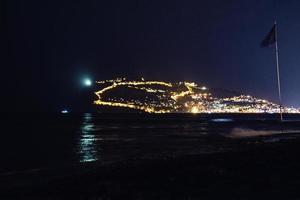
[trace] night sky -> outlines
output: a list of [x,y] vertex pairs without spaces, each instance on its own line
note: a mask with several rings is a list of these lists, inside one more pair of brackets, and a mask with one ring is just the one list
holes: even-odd
[[278,1],[276,10],[273,0],[206,0],[182,0],[160,1],[145,0],[87,1],[67,1],[63,0],[41,1],[1,0],[1,30],[4,30],[1,37],[2,49],[1,70],[2,90],[1,94],[3,110],[26,111],[55,111],[67,107],[80,107],[79,99],[86,88],[82,88],[81,81],[82,77],[90,77],[94,80],[109,79],[119,77],[142,77],[170,81],[192,81],[211,87],[221,87],[277,101],[274,53],[272,48],[260,48],[260,43],[273,25],[275,10],[277,14],[280,65],[281,69],[283,101],[285,105],[300,106],[300,58],[299,54],[300,50],[300,1],[294,0]]

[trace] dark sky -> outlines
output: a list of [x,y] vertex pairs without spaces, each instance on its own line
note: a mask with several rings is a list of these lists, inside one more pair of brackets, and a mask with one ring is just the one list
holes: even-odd
[[[58,110],[65,106],[76,105],[84,89],[80,85],[81,77],[88,76],[94,79],[108,79],[122,76],[137,77],[143,76],[147,79],[159,79],[172,81],[181,80],[195,81],[208,87],[220,87],[258,96],[272,100],[276,100],[276,73],[274,63],[274,52],[272,48],[263,49],[258,46],[272,26],[275,11],[274,0],[175,0],[167,1],[139,0],[133,1],[129,0],[103,1],[96,0],[72,1],[59,0],[43,1],[2,0],[1,7],[1,28],[4,33],[1,37],[4,58],[1,59],[1,78],[4,86],[1,97],[5,101],[3,110],[7,109],[18,110]],[[300,65],[300,22],[300,1],[295,0],[278,1],[277,6],[279,37],[280,64],[282,72],[283,103],[287,105],[300,106],[300,90],[299,85]]]

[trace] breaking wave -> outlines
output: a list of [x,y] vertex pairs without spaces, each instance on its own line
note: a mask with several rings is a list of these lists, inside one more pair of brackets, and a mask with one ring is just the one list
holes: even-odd
[[[262,136],[266,136],[280,134],[287,133],[287,132],[286,131],[276,130],[257,130],[245,128],[233,128],[230,133],[225,135],[226,137],[235,138],[253,137]],[[296,133],[296,131],[289,131],[288,133],[292,133]],[[300,132],[298,131],[297,131],[298,133]]]
[[231,122],[235,120],[228,118],[218,118],[216,119],[211,119],[212,122]]

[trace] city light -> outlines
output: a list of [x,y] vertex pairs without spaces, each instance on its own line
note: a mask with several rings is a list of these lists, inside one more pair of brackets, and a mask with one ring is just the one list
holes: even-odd
[[198,107],[194,106],[191,108],[191,113],[199,113],[199,111]]
[[[250,95],[228,96],[230,97],[221,98],[214,96],[210,93],[210,89],[205,86],[198,87],[197,83],[189,82],[172,83],[161,81],[145,81],[144,79],[136,81],[127,81],[126,78],[116,78],[118,79],[99,81],[96,82],[100,89],[94,93],[99,98],[94,101],[95,105],[107,107],[116,107],[127,108],[149,113],[280,113],[280,106],[277,104],[264,99],[260,99]],[[300,113],[299,109],[291,107],[283,107],[283,113]],[[87,81],[85,85],[90,85],[91,81]],[[115,91],[124,91],[119,94]]]

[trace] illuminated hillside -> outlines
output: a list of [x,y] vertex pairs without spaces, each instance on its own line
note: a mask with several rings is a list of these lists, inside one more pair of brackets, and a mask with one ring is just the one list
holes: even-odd
[[[225,90],[209,89],[204,86],[199,86],[195,83],[191,82],[184,82],[172,83],[160,81],[146,81],[142,78],[141,80],[127,80],[124,78],[119,78],[114,80],[96,81],[99,90],[95,92],[98,99],[94,101],[94,104],[98,106],[109,107],[115,107],[131,109],[151,113],[217,113],[275,113],[279,112],[279,105],[272,102],[247,95],[241,95],[233,92],[229,92]],[[299,113],[299,109],[285,107],[283,112],[290,113]]]

